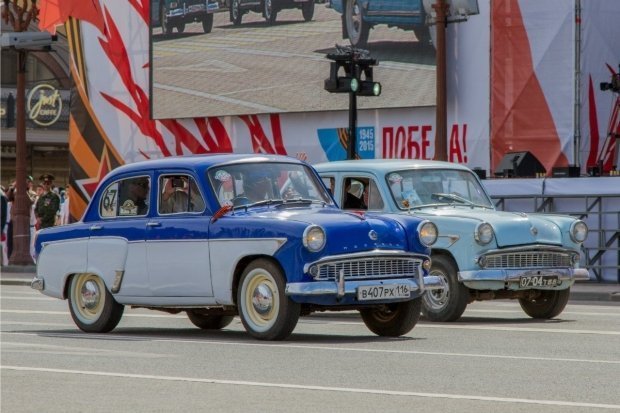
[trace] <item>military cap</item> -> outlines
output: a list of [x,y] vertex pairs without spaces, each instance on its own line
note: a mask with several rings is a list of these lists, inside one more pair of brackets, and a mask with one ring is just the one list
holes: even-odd
[[51,182],[55,179],[53,175],[49,174],[42,174],[39,179],[44,182]]

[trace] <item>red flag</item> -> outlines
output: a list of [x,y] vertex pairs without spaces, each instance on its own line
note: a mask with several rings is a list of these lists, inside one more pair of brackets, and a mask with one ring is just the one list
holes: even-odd
[[105,23],[101,7],[98,0],[41,0],[39,10],[39,29],[55,33],[57,25],[63,24],[70,17],[87,22],[94,25],[101,33],[104,33]]

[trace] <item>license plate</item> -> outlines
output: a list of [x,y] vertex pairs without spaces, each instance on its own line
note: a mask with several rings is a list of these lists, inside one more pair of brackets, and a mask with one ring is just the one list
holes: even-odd
[[360,301],[366,301],[387,299],[400,298],[410,298],[410,289],[408,285],[404,284],[392,284],[390,285],[362,286],[357,288],[357,299]]
[[536,287],[555,287],[560,285],[560,282],[557,276],[543,275],[532,275],[530,276],[524,276],[520,277],[519,282],[521,288]]

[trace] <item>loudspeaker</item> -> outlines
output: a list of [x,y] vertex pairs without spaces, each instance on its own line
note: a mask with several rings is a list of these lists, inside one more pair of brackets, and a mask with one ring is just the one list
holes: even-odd
[[510,152],[505,154],[495,171],[495,177],[534,177],[539,173],[546,173],[546,169],[544,167],[533,154],[528,151],[522,152]]
[[580,168],[576,166],[568,166],[566,167],[556,167],[552,168],[552,176],[555,177],[579,177],[580,175]]

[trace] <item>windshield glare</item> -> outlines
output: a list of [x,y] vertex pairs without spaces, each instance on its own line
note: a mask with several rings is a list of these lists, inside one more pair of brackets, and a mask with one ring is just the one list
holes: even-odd
[[[394,172],[387,174],[386,178],[393,198],[400,209],[416,208],[428,205],[475,205],[484,207],[493,208],[493,204],[473,173],[467,171],[439,169],[419,169]],[[437,196],[441,194],[446,196]]]
[[321,183],[306,165],[290,163],[244,163],[218,166],[210,169],[208,173],[208,178],[221,206],[226,204],[239,205],[246,205],[267,200],[292,202],[298,199],[321,202],[331,203],[331,199]]

